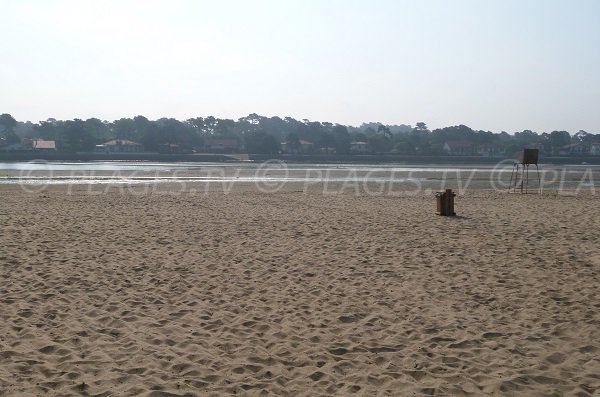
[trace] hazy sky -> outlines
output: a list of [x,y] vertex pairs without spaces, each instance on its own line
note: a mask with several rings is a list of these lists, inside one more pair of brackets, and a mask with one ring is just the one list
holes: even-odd
[[153,119],[165,116],[181,119],[209,115],[236,119],[251,113],[353,124],[371,120],[391,124],[426,122],[431,128],[460,124],[497,132],[530,129],[542,132],[556,129],[600,131],[600,0],[551,1],[547,0],[421,0],[322,0],[106,1],[0,0],[0,113],[10,113],[19,120],[67,119],[96,117],[109,120],[141,114]]

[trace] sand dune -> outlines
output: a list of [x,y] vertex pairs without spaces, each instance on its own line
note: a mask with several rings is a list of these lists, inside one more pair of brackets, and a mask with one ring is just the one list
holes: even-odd
[[514,195],[475,190],[457,199],[457,218],[435,217],[432,196],[403,197],[289,192],[266,194],[249,191],[195,195],[149,195],[123,194],[117,190],[101,195],[67,194],[59,189],[27,194],[14,187],[0,187],[0,396],[326,396],[421,396],[597,396],[600,389],[600,211],[596,196]]

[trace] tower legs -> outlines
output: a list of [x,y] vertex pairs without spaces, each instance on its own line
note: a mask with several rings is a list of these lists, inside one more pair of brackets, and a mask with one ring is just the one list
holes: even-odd
[[[530,164],[526,164],[514,163],[512,168],[508,191],[513,193],[517,188],[517,184],[519,184],[519,189],[522,194],[524,189],[526,194],[528,193],[529,173],[529,168]],[[539,165],[535,164],[538,181],[538,193],[541,193],[541,180],[538,166]]]

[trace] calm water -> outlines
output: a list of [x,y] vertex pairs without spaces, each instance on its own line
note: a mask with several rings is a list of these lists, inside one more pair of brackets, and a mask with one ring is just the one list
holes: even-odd
[[[202,183],[223,182],[343,182],[351,181],[378,182],[384,181],[389,182],[455,180],[483,180],[493,178],[508,179],[512,171],[512,166],[506,163],[495,165],[443,165],[431,165],[379,164],[375,165],[345,164],[285,164],[275,160],[263,163],[161,163],[139,162],[10,162],[0,163],[0,184],[136,184],[170,182],[198,182]],[[577,181],[582,176],[587,176],[585,183],[595,185],[594,179],[600,180],[600,166],[577,166],[540,166],[540,173],[543,179],[552,180],[560,178]],[[531,168],[530,178],[537,179],[535,168]]]
[[493,169],[494,165],[480,165],[469,167],[454,165],[443,166],[435,165],[430,166],[424,165],[370,164],[366,165],[356,164],[284,164],[276,161],[261,163],[187,163],[183,162],[171,163],[125,162],[0,162],[0,172],[5,170],[20,171],[140,171],[146,172],[184,170],[197,170],[209,168],[238,169],[252,170],[257,169],[280,169],[284,167],[294,171],[317,170],[336,170],[373,171],[408,172],[412,171],[429,172],[459,171],[464,172],[488,172]]

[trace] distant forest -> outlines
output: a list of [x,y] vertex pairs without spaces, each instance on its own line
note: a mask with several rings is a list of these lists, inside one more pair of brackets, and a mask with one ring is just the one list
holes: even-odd
[[[96,118],[65,120],[50,119],[36,123],[17,121],[9,114],[1,114],[0,119],[0,150],[36,139],[55,141],[56,150],[66,152],[86,152],[97,151],[99,146],[110,141],[129,141],[138,143],[146,152],[176,151],[182,153],[221,152],[234,152],[264,154],[290,153],[299,154],[349,154],[353,153],[423,155],[511,155],[525,147],[536,147],[548,155],[593,155],[600,150],[600,134],[592,134],[585,131],[570,133],[566,131],[538,132],[527,130],[509,133],[474,130],[464,125],[452,126],[430,130],[424,122],[418,122],[414,127],[409,125],[386,125],[374,122],[363,124],[357,127],[327,122],[299,120],[289,117],[264,117],[254,113],[236,120],[207,117],[197,117],[182,121],[171,118],[152,120],[139,116],[111,121],[104,121]],[[220,144],[211,144],[218,140]]]

